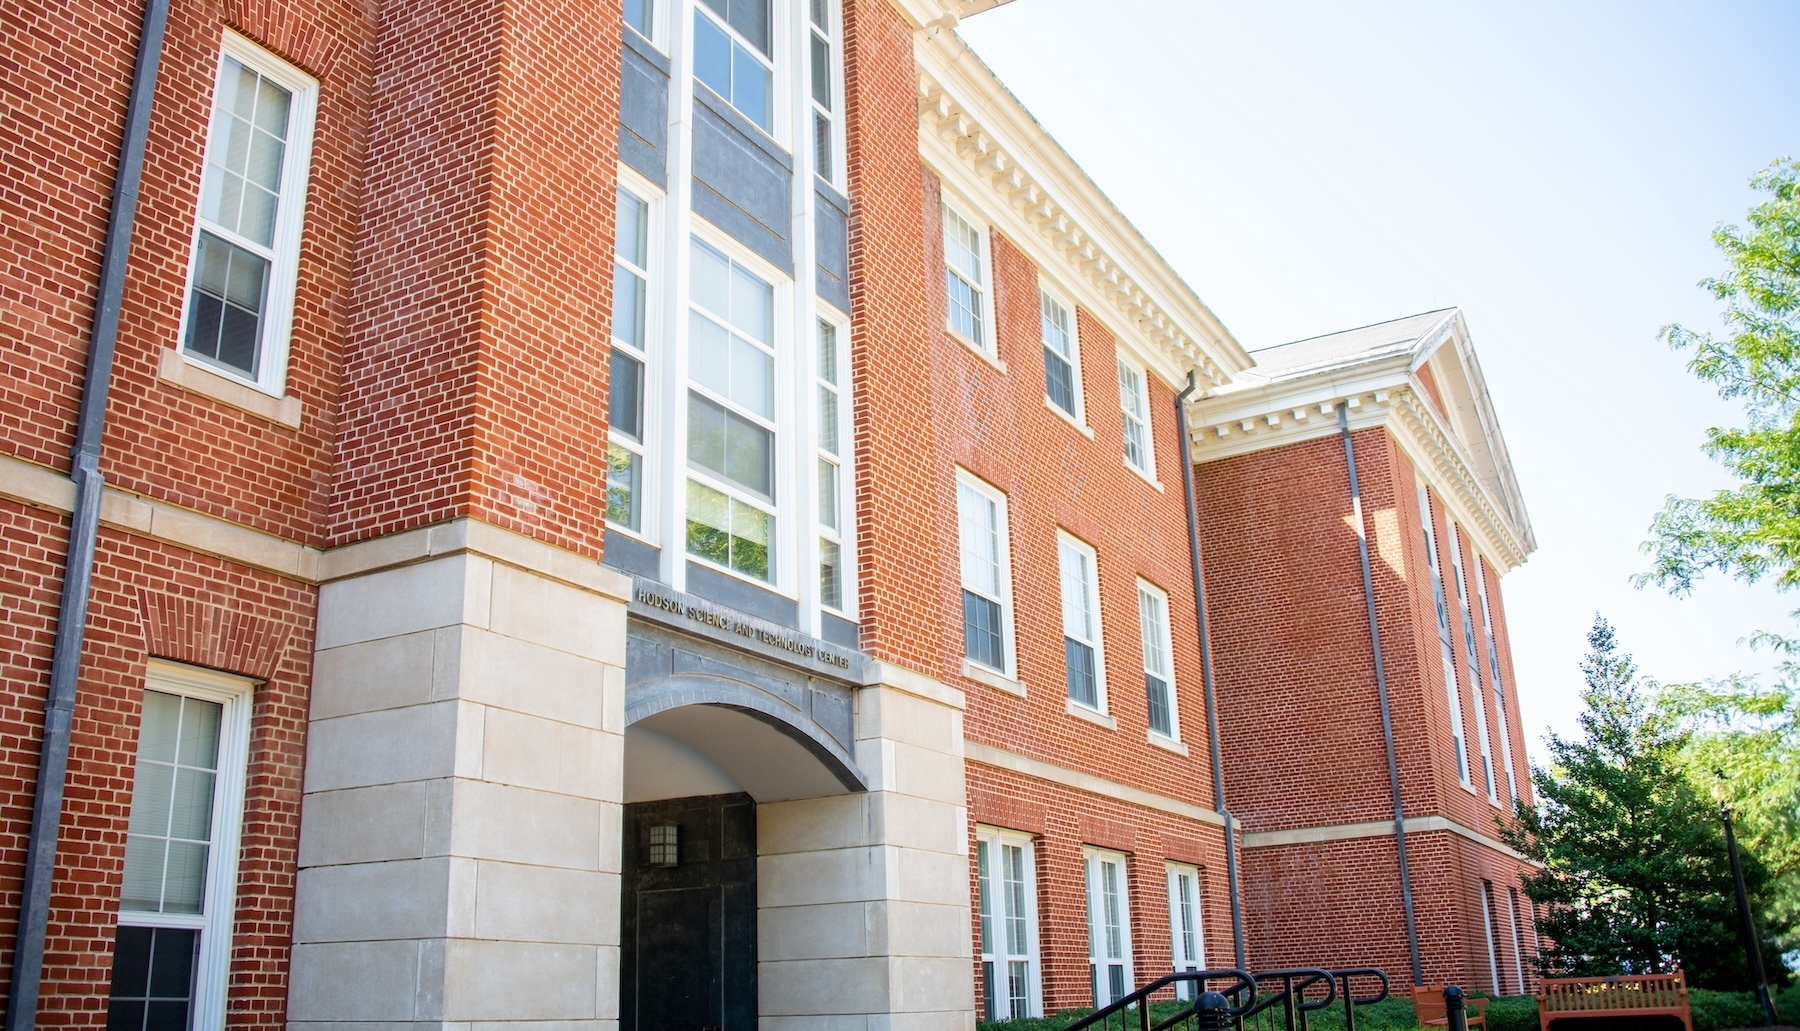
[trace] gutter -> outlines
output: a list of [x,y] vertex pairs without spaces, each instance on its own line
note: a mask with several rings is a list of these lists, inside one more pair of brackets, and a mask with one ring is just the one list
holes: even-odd
[[1184,493],[1189,538],[1191,570],[1195,589],[1195,604],[1212,770],[1214,807],[1224,818],[1228,891],[1230,897],[1235,964],[1240,969],[1247,967],[1237,861],[1238,839],[1234,818],[1225,803],[1220,736],[1217,718],[1199,539],[1195,480],[1186,415],[1186,399],[1198,388],[1195,374],[1189,371],[1187,386],[1174,398],[1181,449]]
[[1405,820],[1385,666],[1379,635],[1367,533],[1346,402],[1336,404],[1339,428],[1343,443],[1358,544],[1362,580],[1378,693],[1380,715],[1393,807],[1393,831],[1396,844],[1404,914],[1413,980],[1415,986],[1423,983],[1422,965],[1407,856]]
[[81,657],[94,569],[104,483],[99,464],[107,401],[114,362],[127,264],[144,163],[150,116],[168,12],[168,0],[149,0],[144,12],[101,263],[96,306],[73,448],[71,475],[76,493],[50,674],[31,827],[27,845],[5,1031],[28,1031],[33,1028],[38,1006],[53,879]]

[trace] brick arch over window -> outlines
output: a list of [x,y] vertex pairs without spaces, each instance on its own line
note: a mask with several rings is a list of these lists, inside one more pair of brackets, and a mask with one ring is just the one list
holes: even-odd
[[286,623],[252,615],[195,598],[142,589],[139,593],[140,620],[148,656],[224,671],[265,681],[277,672],[291,629]]

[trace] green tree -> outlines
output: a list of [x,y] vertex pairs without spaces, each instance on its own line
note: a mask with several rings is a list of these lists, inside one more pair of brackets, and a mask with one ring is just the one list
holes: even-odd
[[1800,162],[1782,158],[1754,176],[1750,184],[1769,198],[1749,211],[1747,229],[1720,225],[1712,237],[1727,259],[1727,273],[1700,284],[1725,304],[1723,336],[1669,324],[1661,335],[1676,350],[1691,353],[1688,370],[1745,408],[1746,426],[1709,428],[1704,450],[1730,472],[1739,484],[1704,498],[1668,498],[1652,525],[1653,538],[1644,546],[1654,563],[1643,579],[1683,595],[1710,569],[1753,583],[1769,575],[1782,590],[1800,586]]
[[[1652,702],[1653,684],[1640,682],[1632,659],[1618,650],[1612,628],[1598,617],[1588,637],[1590,649],[1582,664],[1586,684],[1579,739],[1550,738],[1551,765],[1532,767],[1538,806],[1520,806],[1502,833],[1509,845],[1542,866],[1523,881],[1525,893],[1539,908],[1538,928],[1545,945],[1539,964],[1548,976],[1600,976],[1682,968],[1697,987],[1740,988],[1748,985],[1722,831],[1714,806],[1687,775],[1680,753],[1689,740],[1680,725]],[[1767,872],[1751,857],[1745,872],[1755,900],[1766,894]],[[1762,928],[1770,969],[1779,969],[1777,941]]]
[[1743,675],[1701,684],[1665,686],[1656,699],[1658,708],[1690,733],[1679,757],[1694,784],[1710,783],[1719,772],[1734,809],[1741,846],[1767,867],[1771,885],[1767,908],[1757,919],[1775,930],[1787,949],[1800,948],[1800,865],[1800,687],[1800,642],[1762,633],[1752,643],[1783,654],[1773,686]]

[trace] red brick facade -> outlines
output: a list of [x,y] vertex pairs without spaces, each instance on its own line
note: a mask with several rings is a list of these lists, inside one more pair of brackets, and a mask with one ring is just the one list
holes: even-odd
[[[44,1026],[104,1026],[147,663],[160,658],[256,681],[227,992],[231,1027],[284,1027],[322,551],[465,517],[597,560],[605,557],[609,338],[620,100],[621,4],[525,0],[369,5],[340,0],[174,0],[157,84],[101,462],[110,489],[86,632],[38,1018]],[[842,0],[843,122],[848,159],[857,630],[864,654],[929,676],[966,696],[968,823],[1033,836],[1043,1004],[1046,1012],[1090,1003],[1083,846],[1126,853],[1136,980],[1171,965],[1165,862],[1198,868],[1206,961],[1233,963],[1225,836],[1213,782],[1175,400],[1167,369],[1145,374],[1155,481],[1125,463],[1115,354],[1157,349],[1131,320],[1068,297],[1079,341],[1082,426],[1047,405],[1038,287],[1082,273],[1037,265],[1027,223],[987,225],[994,358],[983,356],[946,330],[940,172],[920,151],[915,27],[891,0]],[[1407,964],[1392,835],[1257,846],[1254,836],[1392,819],[1342,444],[1335,435],[1199,465],[1196,476],[1227,798],[1248,839],[1240,853],[1250,966],[1381,964],[1403,981]],[[28,3],[0,27],[0,344],[0,979],[10,976],[70,516],[64,492],[141,9]],[[294,427],[161,375],[178,340],[222,33],[237,32],[319,81],[285,395],[301,412]],[[1456,783],[1411,460],[1379,427],[1355,437],[1406,810],[1491,839],[1496,808]],[[1426,976],[1488,986],[1479,885],[1488,880],[1504,914],[1520,863],[1454,828],[1407,835]],[[956,469],[1006,496],[1016,691],[964,672]],[[1066,702],[1057,531],[1090,545],[1096,557],[1106,711],[1079,715]],[[1138,580],[1166,593],[1178,743],[1148,733]],[[1521,790],[1529,786],[1496,568],[1486,576]],[[1500,987],[1517,992],[1514,937],[1503,927]],[[973,1007],[983,996],[974,926]]]

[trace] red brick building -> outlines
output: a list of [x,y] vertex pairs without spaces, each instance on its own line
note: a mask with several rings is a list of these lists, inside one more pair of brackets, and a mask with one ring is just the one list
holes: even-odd
[[[1,411],[0,974],[10,982],[7,1027],[522,1025],[935,1028],[1106,1001],[1173,967],[1379,962],[1405,978],[1410,933],[1429,977],[1518,990],[1530,936],[1491,817],[1525,779],[1498,579],[1531,551],[1530,534],[1460,315],[1433,312],[1354,346],[1340,337],[1248,353],[950,30],[988,4],[909,0],[472,0],[456,3],[156,0],[123,8],[26,4],[0,25],[0,209]],[[1402,908],[1388,754],[1398,782],[1412,909]],[[1336,408],[1346,411],[1362,498],[1352,499]],[[1361,526],[1375,559],[1366,595],[1354,540]],[[1202,580],[1190,549],[1189,500],[1198,514]]]

